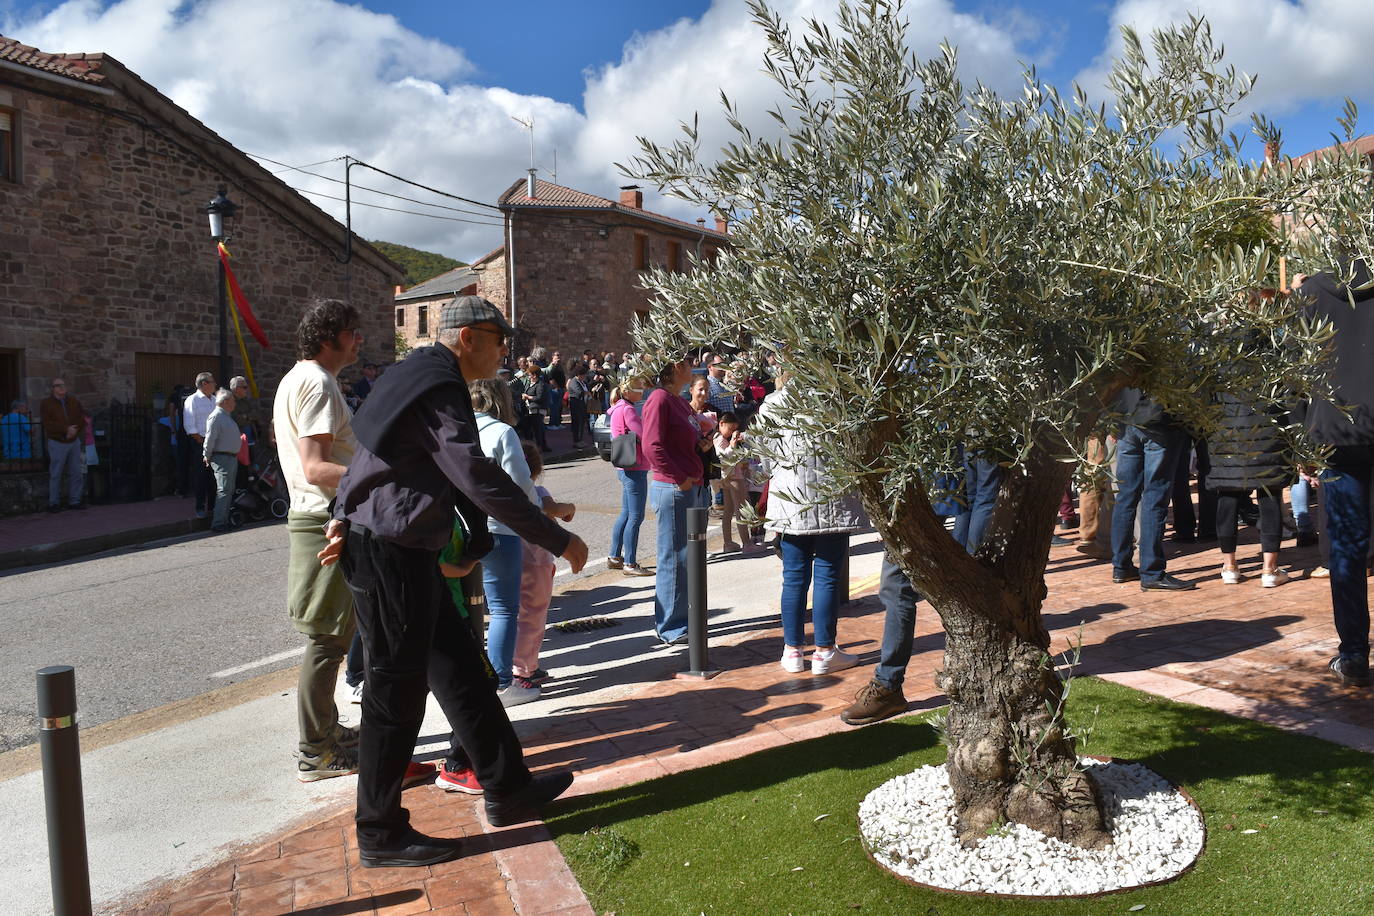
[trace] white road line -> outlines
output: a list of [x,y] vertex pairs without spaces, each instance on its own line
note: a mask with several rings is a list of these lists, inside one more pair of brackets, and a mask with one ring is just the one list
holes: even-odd
[[302,646],[297,648],[278,653],[261,659],[219,671],[208,676],[212,679],[223,679],[256,668],[268,665],[304,654],[306,648]]

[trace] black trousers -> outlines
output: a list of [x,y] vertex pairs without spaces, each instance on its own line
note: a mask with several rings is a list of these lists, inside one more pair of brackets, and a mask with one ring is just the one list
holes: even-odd
[[[1282,538],[1282,488],[1257,490],[1261,547],[1263,552],[1275,553],[1279,551]],[[1238,541],[1238,509],[1241,501],[1249,496],[1249,491],[1222,490],[1217,493],[1217,535],[1221,552],[1235,554]]]
[[[1208,446],[1206,440],[1190,439],[1189,444],[1183,451],[1174,479],[1172,492],[1173,518],[1175,534],[1185,537],[1197,537],[1205,541],[1217,535],[1217,493],[1206,486],[1206,477],[1210,470]],[[1190,452],[1196,453],[1198,476],[1198,505],[1195,513],[1191,495]]]
[[496,797],[521,790],[531,779],[519,740],[496,693],[470,627],[460,618],[438,568],[438,552],[399,546],[355,525],[348,534],[340,563],[354,600],[358,626],[365,647],[366,669],[360,732],[356,823],[359,847],[371,850],[392,845],[405,837],[410,817],[401,804],[401,784],[422,724],[427,691],[432,691],[464,748],[483,787]]

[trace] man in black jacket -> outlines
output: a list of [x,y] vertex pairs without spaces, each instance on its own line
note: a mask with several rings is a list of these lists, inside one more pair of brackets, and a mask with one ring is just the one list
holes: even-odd
[[486,522],[490,513],[527,540],[567,559],[576,572],[586,563],[587,545],[545,516],[499,466],[482,453],[465,380],[494,377],[514,331],[498,310],[484,299],[468,295],[442,308],[437,330],[438,344],[416,350],[379,380],[352,424],[360,447],[339,486],[324,563],[338,559],[354,599],[367,660],[359,750],[359,776],[356,821],[361,864],[368,867],[436,864],[461,855],[457,841],[427,837],[412,829],[400,800],[402,779],[422,722],[427,689],[432,691],[467,752],[484,790],[487,818],[495,827],[527,820],[572,783],[566,771],[531,777],[518,739],[486,673],[476,641],[454,607],[438,565],[439,553],[452,537],[456,508],[469,530],[465,556],[477,560],[493,546]]
[[1329,466],[1319,477],[1325,503],[1330,554],[1330,583],[1335,627],[1340,638],[1339,654],[1330,661],[1329,668],[1343,686],[1369,686],[1369,643],[1370,623],[1366,567],[1370,537],[1371,477],[1374,473],[1374,284],[1367,264],[1358,261],[1353,268],[1353,284],[1347,286],[1332,274],[1319,274],[1304,281],[1298,294],[1312,300],[1313,316],[1329,320],[1335,328],[1332,379],[1336,401],[1349,410],[1348,418],[1333,403],[1315,399],[1308,410],[1307,427],[1314,440],[1334,447]]

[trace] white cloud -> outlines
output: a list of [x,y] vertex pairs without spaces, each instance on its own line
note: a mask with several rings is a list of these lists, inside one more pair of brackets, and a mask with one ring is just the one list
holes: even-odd
[[[559,183],[611,197],[623,180],[613,166],[637,153],[636,134],[671,142],[680,123],[700,111],[706,150],[718,148],[728,137],[717,99],[722,88],[737,103],[751,125],[771,124],[762,114],[777,99],[773,85],[761,72],[763,42],[742,0],[717,0],[703,16],[628,39],[621,61],[587,73],[583,111],[554,100],[466,82],[472,68],[462,50],[414,33],[389,15],[330,0],[71,0],[38,17],[0,16],[1,32],[46,51],[107,51],[241,149],[295,165],[349,154],[401,175],[478,200],[491,202],[528,167],[528,136],[511,116],[535,119],[537,165],[548,167],[557,148]],[[929,56],[944,37],[959,45],[965,74],[1006,89],[1019,79],[1017,39],[1033,38],[1038,30],[1015,16],[1003,26],[955,11],[952,0],[908,0],[913,49]],[[360,233],[472,259],[499,242],[499,229],[355,207],[354,227]],[[806,16],[832,20],[837,0],[775,0],[785,20],[799,24]],[[416,197],[429,196],[355,167],[354,182]],[[281,177],[299,188],[341,196],[341,186],[287,172]],[[357,193],[354,200],[410,209],[414,205]],[[650,205],[691,219],[698,215],[664,199]],[[342,178],[342,164],[327,163],[311,170]],[[342,204],[314,198],[325,209],[341,217]]]
[[1103,54],[1079,78],[1084,87],[1101,87],[1110,59],[1121,51],[1120,25],[1131,25],[1145,39],[1154,28],[1185,21],[1191,13],[1202,13],[1210,23],[1214,41],[1226,48],[1225,63],[1260,77],[1244,111],[1261,111],[1277,116],[1292,113],[1312,102],[1338,100],[1346,96],[1367,101],[1374,97],[1374,69],[1369,66],[1370,47],[1374,47],[1374,5],[1367,0],[1130,0],[1120,0],[1111,13],[1111,28]]

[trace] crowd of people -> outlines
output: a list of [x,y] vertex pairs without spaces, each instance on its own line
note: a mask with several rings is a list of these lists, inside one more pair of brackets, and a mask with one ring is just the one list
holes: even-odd
[[[298,361],[279,383],[271,409],[249,397],[244,378],[220,389],[208,371],[168,411],[169,426],[201,466],[184,481],[219,531],[240,452],[251,443],[275,443],[288,494],[288,616],[307,644],[298,681],[297,775],[303,782],[358,773],[358,847],[363,866],[428,865],[458,856],[458,844],[415,832],[400,801],[402,787],[430,780],[449,791],[484,795],[488,819],[497,826],[530,818],[572,782],[565,770],[531,776],[506,709],[541,696],[540,648],[549,612],[556,556],[579,572],[587,560],[587,545],[566,529],[578,510],[540,484],[548,431],[569,422],[574,444],[589,436],[591,418],[606,412],[621,499],[605,565],[628,577],[654,577],[653,637],[665,647],[687,641],[687,511],[703,507],[720,519],[723,555],[776,551],[781,560],[782,671],[826,675],[858,664],[837,633],[851,535],[868,525],[856,500],[844,493],[794,417],[807,408],[773,360],[754,364],[728,353],[649,357],[587,351],[570,361],[541,349],[511,360],[515,331],[494,304],[466,295],[441,308],[434,343],[383,371],[370,363],[346,392],[339,373],[356,363],[363,340],[355,307],[324,299],[308,308],[297,331]],[[1055,542],[1112,565],[1112,581],[1172,592],[1198,586],[1168,573],[1163,539],[1172,501],[1175,542],[1217,539],[1222,585],[1239,585],[1247,579],[1237,554],[1241,521],[1259,526],[1261,587],[1279,587],[1290,578],[1279,562],[1288,494],[1298,544],[1323,544],[1341,650],[1329,667],[1343,685],[1368,686],[1368,594],[1374,430],[1374,315],[1346,304],[1374,297],[1321,276],[1302,288],[1337,325],[1335,387],[1349,415],[1318,402],[1300,414],[1313,438],[1334,448],[1322,473],[1299,466],[1276,429],[1285,422],[1237,392],[1221,395],[1222,427],[1202,442],[1140,391],[1127,391],[1116,406],[1121,426],[1085,444],[1092,477],[1080,491],[1064,493],[1060,517],[1079,539]],[[912,650],[918,593],[890,556],[884,556],[879,592],[886,616],[878,666],[841,718],[858,726],[905,711],[902,681]],[[935,503],[954,540],[971,553],[979,550],[1006,472],[987,456],[968,452],[960,479],[939,481],[947,497]],[[40,409],[52,466],[52,503],[81,506],[80,471],[71,463],[89,423],[57,378]],[[449,751],[438,767],[411,759],[430,692],[452,728]],[[346,657],[346,678],[363,713],[357,729],[341,725],[333,691]],[[640,533],[649,505],[657,518],[652,567],[641,550]],[[756,423],[769,428],[769,448],[751,449]]]

